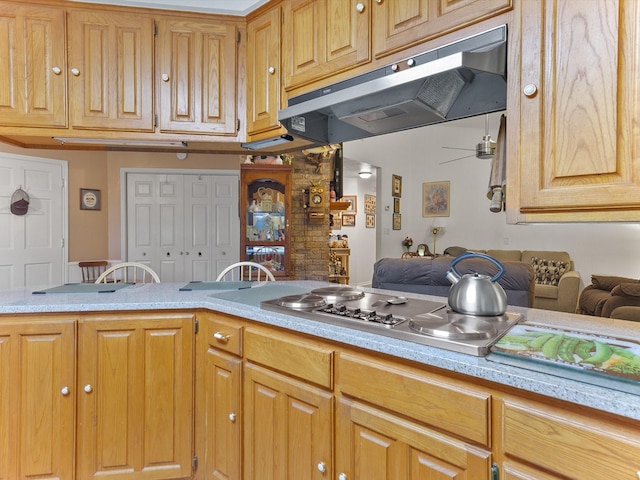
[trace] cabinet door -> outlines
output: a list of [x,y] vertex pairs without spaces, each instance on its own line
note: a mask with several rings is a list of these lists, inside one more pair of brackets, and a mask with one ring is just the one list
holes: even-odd
[[285,6],[284,15],[285,35],[283,40],[285,49],[284,78],[285,87],[288,89],[306,84],[369,61],[370,57],[369,49],[370,13],[366,2],[354,0],[291,0]]
[[403,418],[397,417],[371,407],[343,398],[339,400],[336,418],[336,471],[339,478],[375,480],[389,480],[405,478],[418,479],[464,480],[469,478],[486,479],[490,478],[491,460],[491,453],[433,431]]
[[506,11],[511,8],[512,0],[469,0],[462,2],[455,0],[404,0],[400,1],[376,0],[372,5],[373,25],[373,48],[374,56],[378,58],[403,49],[414,44],[431,39]]
[[190,19],[177,20],[161,19],[158,23],[158,83],[160,108],[160,130],[167,132],[180,132],[225,135],[235,135],[237,127],[236,98],[236,56],[237,34],[235,26],[218,21],[209,21]]
[[[639,219],[640,179],[638,175],[638,158],[640,150],[640,132],[637,127],[640,116],[640,77],[638,73],[640,54],[637,44],[640,31],[640,12],[635,1],[620,0],[609,2],[590,0],[579,3],[539,1],[521,2],[521,58],[519,143],[518,147],[520,172],[515,181],[520,180],[520,211],[524,213],[564,212],[557,219],[578,220],[577,215],[587,212],[602,212],[593,220]],[[622,215],[625,208],[632,217]]]
[[89,316],[79,324],[78,343],[78,425],[77,478],[152,479],[188,478],[192,473],[193,435],[193,316],[189,314],[167,314],[132,314]]
[[85,128],[107,130],[153,131],[153,57],[154,25],[152,17],[140,14],[93,11],[70,11],[69,16],[69,83],[71,110],[71,123],[74,128]]
[[24,479],[28,478],[53,479],[73,478],[74,465],[75,359],[75,324],[74,320],[50,322],[43,322],[35,319],[16,322],[4,319],[0,326],[0,425],[0,479]]
[[245,479],[262,480],[296,480],[300,479],[321,480],[332,478],[333,398],[331,393],[249,363],[245,365],[245,385],[244,389],[245,407]]
[[198,420],[204,422],[206,426],[205,479],[211,479],[241,480],[242,438],[242,416],[241,403],[242,359],[218,351],[213,348],[208,348],[206,356],[205,410],[204,417]]
[[10,125],[38,127],[67,127],[66,92],[66,72],[65,13],[62,9],[39,6],[30,6],[7,2],[0,2],[0,52],[0,92],[0,125]]
[[247,101],[248,111],[247,116],[248,124],[247,131],[250,135],[269,131],[280,127],[277,117],[277,113],[280,106],[280,74],[281,12],[279,6],[248,23],[247,69],[248,89]]
[[242,164],[241,171],[241,245],[240,259],[262,264],[266,267],[279,279],[287,278],[290,271],[290,250],[289,229],[291,201],[291,166],[279,166],[265,167],[258,165],[248,165]]

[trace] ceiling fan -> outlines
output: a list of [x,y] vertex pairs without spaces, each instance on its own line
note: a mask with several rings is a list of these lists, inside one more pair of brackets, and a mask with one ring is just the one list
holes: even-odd
[[496,142],[491,139],[491,135],[489,133],[489,116],[488,113],[485,117],[485,133],[481,141],[477,144],[475,149],[468,149],[457,147],[451,147],[443,146],[444,149],[466,150],[476,152],[472,154],[441,162],[438,164],[445,164],[472,157],[474,156],[480,159],[489,159],[494,156],[496,147]]

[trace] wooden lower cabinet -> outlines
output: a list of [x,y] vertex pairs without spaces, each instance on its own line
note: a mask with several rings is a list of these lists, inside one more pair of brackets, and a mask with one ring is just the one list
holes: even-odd
[[245,457],[245,480],[319,480],[332,478],[333,414],[334,399],[332,393],[298,380],[247,362],[244,373],[245,427],[244,453]]
[[22,317],[18,319],[0,319],[0,479],[72,479],[74,470],[75,392],[75,319],[59,319],[48,321],[40,321],[31,317]]
[[497,443],[502,446],[502,478],[507,480],[534,479],[623,479],[636,480],[640,475],[640,422],[629,420],[606,419],[601,415],[595,415],[591,412],[578,413],[533,401],[517,398],[507,398],[501,404],[501,440]]
[[338,403],[337,411],[336,448],[336,471],[339,479],[389,480],[394,479],[437,479],[441,480],[486,479],[490,478],[491,462],[491,452],[470,445],[427,428],[420,424],[359,402],[343,397]]
[[77,478],[84,480],[94,478],[131,480],[136,479],[152,480],[190,478],[192,473],[193,441],[193,335],[194,313],[165,313],[133,314],[119,313],[111,315],[91,315],[81,318],[78,328]]

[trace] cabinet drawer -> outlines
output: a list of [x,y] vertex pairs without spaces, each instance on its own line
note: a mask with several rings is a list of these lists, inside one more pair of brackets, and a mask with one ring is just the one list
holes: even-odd
[[242,340],[243,326],[240,322],[235,322],[229,317],[225,317],[215,314],[208,314],[204,317],[203,326],[203,330],[208,345],[213,348],[240,356],[242,355]]
[[485,393],[433,374],[429,374],[414,368],[402,366],[391,362],[374,361],[348,354],[340,353],[337,364],[337,384],[342,393],[359,398],[446,431],[484,446],[490,446],[490,423],[491,395]]
[[245,348],[245,358],[250,361],[299,378],[330,389],[333,387],[333,371],[334,353],[332,349],[320,344],[305,340],[301,341],[298,337],[277,332],[265,331],[247,328],[245,332],[244,344]]
[[613,479],[636,478],[640,469],[640,423],[627,419],[619,425],[608,423],[581,415],[531,402],[506,400],[503,406],[503,432],[504,452],[507,456],[536,465],[568,478],[609,478]]

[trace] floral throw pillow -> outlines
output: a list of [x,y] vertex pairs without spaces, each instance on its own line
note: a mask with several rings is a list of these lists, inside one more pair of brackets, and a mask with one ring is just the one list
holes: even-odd
[[537,284],[546,285],[557,286],[561,277],[568,270],[568,263],[560,261],[544,259],[543,258],[531,257],[531,264],[534,270],[535,276],[535,281]]

